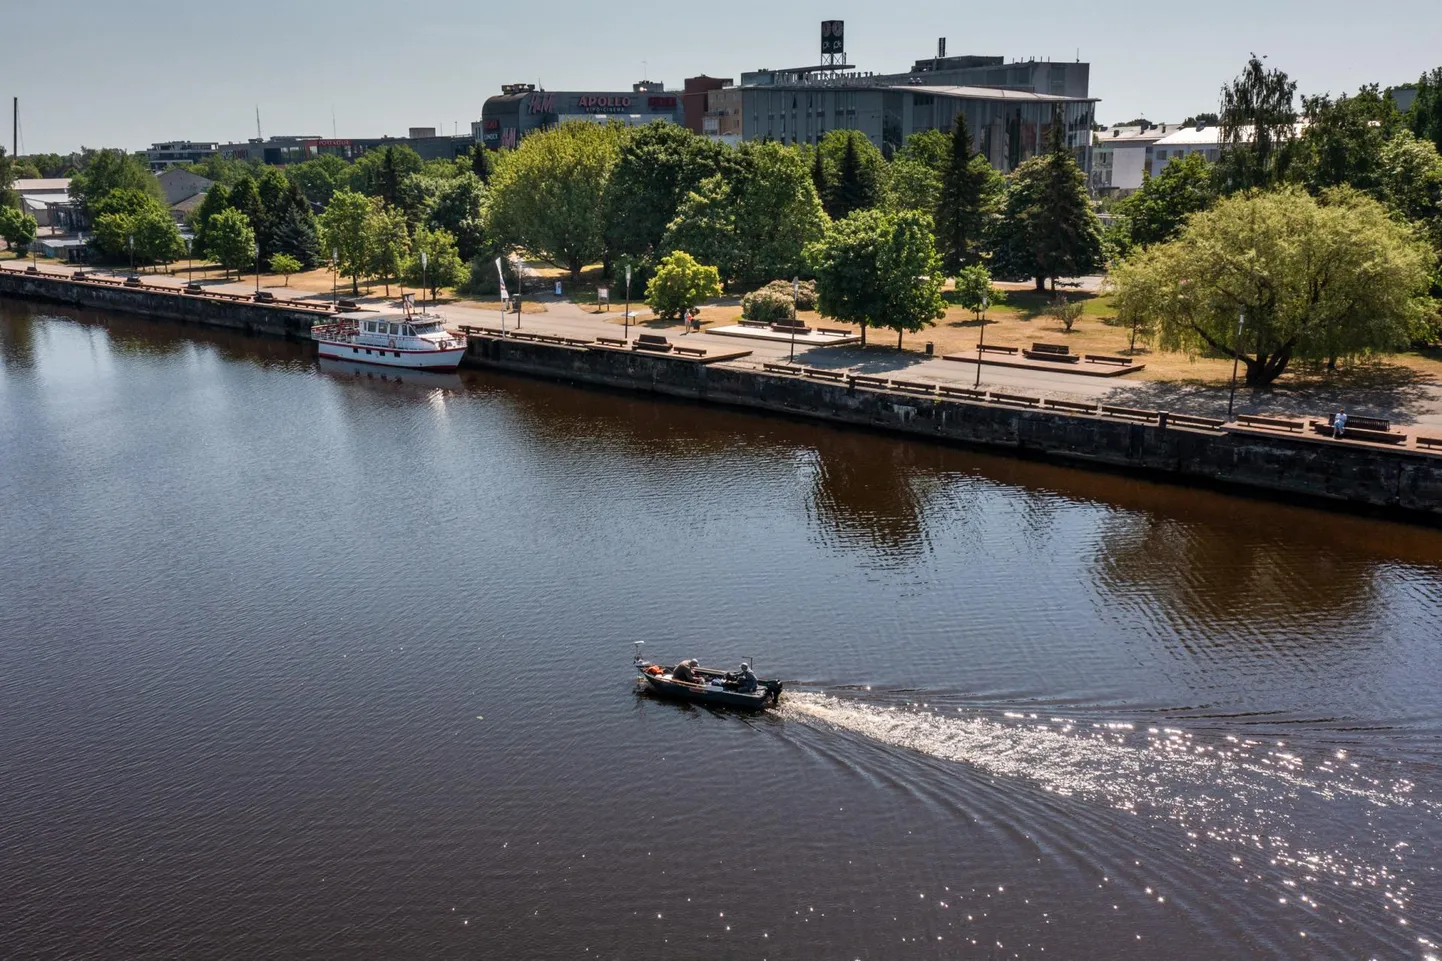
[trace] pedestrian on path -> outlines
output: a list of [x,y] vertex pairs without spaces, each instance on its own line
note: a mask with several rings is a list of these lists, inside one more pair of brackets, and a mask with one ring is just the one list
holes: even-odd
[[1347,418],[1344,408],[1339,408],[1333,419],[1333,434],[1334,438],[1341,438],[1344,434]]

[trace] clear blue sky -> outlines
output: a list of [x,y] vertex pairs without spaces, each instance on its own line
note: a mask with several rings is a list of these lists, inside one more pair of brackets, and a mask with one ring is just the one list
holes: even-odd
[[994,55],[1087,60],[1103,123],[1144,115],[1160,122],[1215,108],[1218,89],[1255,49],[1299,81],[1301,91],[1341,93],[1366,82],[1403,83],[1442,63],[1442,1],[1380,0],[1365,4],[1327,0],[1220,0],[1211,4],[1030,2],[969,4],[929,0],[799,2],[737,0],[700,4],[558,0],[507,5],[471,0],[250,0],[242,5],[145,0],[76,0],[62,4],[0,3],[0,75],[4,145],[10,148],[9,98],[20,96],[24,152],[67,152],[83,145],[137,148],[166,139],[239,140],[254,135],[257,104],[265,135],[330,133],[333,106],[339,136],[404,135],[409,125],[467,129],[486,99],[504,82],[537,81],[556,90],[624,90],[644,72],[677,87],[686,75],[737,76],[744,70],[815,62],[821,19],[845,19],[849,58],[862,69],[894,71],[933,53],[937,36],[948,37],[948,53]]

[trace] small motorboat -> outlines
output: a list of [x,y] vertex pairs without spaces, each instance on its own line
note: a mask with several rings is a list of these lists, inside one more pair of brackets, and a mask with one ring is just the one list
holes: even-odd
[[660,696],[744,711],[757,711],[776,706],[784,687],[781,680],[757,678],[755,691],[738,690],[738,674],[699,666],[691,670],[701,679],[695,683],[673,678],[671,668],[645,661],[640,652],[641,642],[636,642],[635,666],[638,673],[638,685]]

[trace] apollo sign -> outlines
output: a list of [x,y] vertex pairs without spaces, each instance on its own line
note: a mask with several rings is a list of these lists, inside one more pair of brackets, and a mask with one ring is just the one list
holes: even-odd
[[601,111],[629,109],[632,105],[632,98],[627,96],[581,95],[576,100],[577,107],[586,110]]

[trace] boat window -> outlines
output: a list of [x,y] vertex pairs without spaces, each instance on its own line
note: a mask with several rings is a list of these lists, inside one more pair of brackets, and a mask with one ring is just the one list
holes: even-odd
[[410,326],[406,326],[403,330],[404,336],[414,336],[414,329]]

